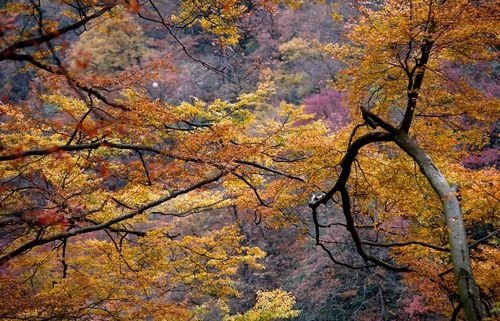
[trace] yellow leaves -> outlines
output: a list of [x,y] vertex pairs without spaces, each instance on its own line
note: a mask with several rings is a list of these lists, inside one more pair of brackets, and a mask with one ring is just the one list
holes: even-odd
[[340,7],[338,3],[334,3],[330,5],[331,11],[331,17],[333,21],[337,22],[341,22],[345,19],[344,18],[340,11]]
[[[450,61],[455,59],[463,64],[491,60],[491,51],[484,35],[496,34],[498,20],[492,22],[490,5],[474,5],[466,1],[448,1],[430,6],[430,1],[411,1],[389,0],[375,10],[365,8],[359,21],[354,25],[349,34],[350,45],[331,44],[323,47],[329,54],[349,64],[340,77],[339,87],[348,89],[350,106],[356,121],[362,122],[359,112],[359,105],[366,106],[383,119],[396,126],[400,123],[408,102],[408,78],[406,72],[414,69],[422,54],[422,43],[430,39],[434,42],[423,85],[419,90],[416,114],[412,127],[412,133],[420,146],[430,152],[437,166],[454,182],[463,182],[462,201],[465,219],[469,222],[485,221],[490,223],[496,207],[494,185],[485,183],[492,181],[476,171],[470,174],[459,165],[470,149],[488,144],[484,129],[498,117],[498,99],[478,90],[474,82],[465,80],[463,66],[453,65]],[[390,147],[380,145],[377,149],[366,150],[358,157],[361,168],[351,178],[359,191],[370,190],[370,196],[357,198],[358,205],[367,213],[376,212],[379,219],[389,222],[400,217],[412,221],[411,235],[438,243],[443,241],[435,230],[442,224],[440,203],[421,175],[417,166]],[[410,253],[423,257],[426,250],[421,253],[412,248]],[[498,173],[488,174],[497,179]],[[373,201],[374,194],[380,204]],[[472,16],[476,18],[477,24],[473,22]]]
[[[250,110],[265,104],[274,85],[266,77],[256,92],[244,94],[234,102],[218,100],[208,104],[198,100],[178,106],[171,106],[148,100],[144,93],[128,90],[122,92],[123,100],[129,109],[125,111],[116,109],[109,109],[109,123],[97,123],[95,114],[90,113],[81,124],[78,136],[82,142],[106,136],[106,141],[126,146],[140,144],[159,151],[155,152],[118,149],[107,143],[97,149],[51,154],[30,165],[31,170],[46,168],[47,183],[55,190],[51,192],[51,206],[63,208],[69,219],[75,218],[80,225],[83,218],[102,223],[129,212],[143,204],[153,201],[161,195],[168,195],[168,191],[189,186],[206,177],[208,173],[224,170],[235,170],[257,188],[270,207],[261,209],[262,215],[271,222],[275,222],[280,213],[295,205],[303,203],[308,193],[303,183],[283,176],[280,172],[298,176],[304,172],[315,177],[310,182],[311,186],[322,181],[326,175],[325,160],[329,157],[331,141],[323,135],[329,131],[321,122],[310,122],[311,116],[304,113],[303,109],[283,103],[278,120],[257,123]],[[238,178],[233,177],[224,181],[224,190],[207,189],[177,199],[153,209],[169,214],[181,216],[234,205],[244,208],[254,208],[261,205],[250,187]],[[73,125],[87,112],[89,107],[83,101],[59,95],[46,95],[45,101],[56,107],[55,115],[64,114],[72,119],[64,119],[62,129],[67,131],[66,135],[54,134],[33,136],[47,140],[53,147],[55,142],[62,146],[74,129]],[[146,213],[126,221],[130,224],[152,228]],[[237,160],[247,160],[275,168],[276,172],[238,164]],[[246,249],[250,252],[242,258],[257,267],[256,259],[260,254],[254,249]],[[16,138],[39,148],[40,141],[32,141],[25,135]],[[16,195],[17,199],[6,203],[15,210],[23,195]],[[286,162],[275,162],[273,157],[297,159],[290,164]],[[236,264],[226,270],[228,274],[236,272]],[[98,125],[107,129],[91,133]],[[3,173],[15,175],[16,171],[11,168]],[[298,190],[303,193],[297,198],[293,197]]]
[[476,170],[469,170],[458,166],[447,172],[451,181],[459,185],[459,193],[461,200],[462,210],[465,218],[471,225],[475,223],[482,224],[491,224],[496,225],[498,219],[495,214],[498,210],[498,198],[500,197],[499,188],[500,175],[497,169],[491,168]]
[[[237,45],[241,37],[240,29],[238,23],[241,18],[245,17],[248,11],[247,5],[244,1],[232,0],[204,0],[196,2],[186,1],[181,1],[181,7],[178,13],[171,15],[172,22],[182,25],[187,21],[190,21],[190,24],[199,24],[201,28],[215,36],[219,44],[229,46]],[[299,9],[304,0],[268,0],[266,1],[259,1],[259,5],[270,11],[274,11],[275,4],[283,3],[292,8]]]
[[[144,242],[147,249],[149,240],[154,241],[149,248],[152,252],[142,249],[140,253],[142,261],[154,265],[161,264],[162,268],[157,270],[168,274],[170,283],[178,281],[195,287],[203,292],[221,297],[238,294],[230,278],[236,273],[241,263],[247,264],[252,268],[263,268],[257,261],[265,256],[264,252],[257,248],[241,246],[242,237],[235,226],[228,226],[218,230],[212,231],[203,237],[186,236],[178,240],[168,240],[164,235],[168,228],[149,232]],[[169,246],[165,250],[156,246],[157,241]],[[148,258],[151,254],[160,251],[161,255],[156,254],[152,257]]]
[[215,191],[200,191],[178,197],[167,204],[158,207],[157,210],[166,212],[172,215],[181,217],[201,212],[228,207],[233,203],[230,199],[226,199],[224,193]]
[[446,46],[443,46],[441,53],[448,59],[461,62],[467,62],[475,59],[482,60],[489,60],[494,59],[497,54],[490,50],[491,46],[498,41],[498,30],[500,26],[498,19],[492,18],[498,10],[494,2],[487,2],[476,5],[468,3],[464,1],[458,1],[444,6],[444,10],[435,12],[437,17],[449,26],[440,37],[444,39],[448,42]]
[[484,246],[480,246],[477,255],[473,261],[473,265],[475,273],[475,276],[478,280],[483,288],[489,291],[496,289],[500,286],[500,278],[498,275],[498,267],[500,264],[500,251],[498,247],[485,245]]
[[35,138],[39,132],[37,127],[37,122],[32,120],[29,113],[30,112],[11,104],[4,104],[0,103],[0,113],[3,117],[3,119],[0,123],[0,129],[2,132],[2,136],[0,142],[1,148],[4,151],[12,146],[13,148],[21,146],[26,147],[30,146],[32,141],[37,142]]
[[176,114],[180,116],[180,118],[184,118],[188,119],[193,118],[201,118],[204,116],[203,114],[206,104],[202,101],[196,98],[193,98],[193,103],[184,102],[179,105],[179,106],[175,108]]
[[241,121],[243,122],[246,117],[244,116],[251,116],[248,110],[245,111],[244,108],[248,108],[247,104],[248,105],[251,101],[247,95],[247,103],[238,102],[237,104],[231,104],[228,102],[217,99],[209,106],[208,105],[207,111],[216,119],[222,119],[226,120],[233,119],[236,121]]
[[[19,109],[14,106],[7,104],[0,103],[0,110],[1,114],[5,117],[8,116],[8,117],[20,120],[22,120],[25,118],[23,114]],[[4,126],[4,122],[2,122],[1,126]]]
[[289,42],[284,43],[279,46],[279,50],[282,56],[285,61],[293,61],[303,56],[307,56],[320,58],[323,52],[317,49],[321,47],[319,41],[315,40],[310,41],[300,38],[292,38]]
[[[322,46],[322,49],[327,53],[334,59],[335,59],[346,62],[353,60],[354,56],[360,58],[359,54],[361,54],[361,50],[351,46],[343,45],[342,45],[338,43],[329,43]],[[358,53],[358,55],[354,54]]]
[[[151,101],[144,92],[140,92],[130,89],[122,90],[123,99],[125,103],[130,109],[125,112],[115,111],[120,117],[121,122],[128,126],[133,125],[142,128],[150,126],[157,127],[163,127],[163,124],[176,122],[179,116],[175,114],[175,110],[173,111],[173,107],[166,104],[163,104],[158,101]],[[187,106],[182,105],[177,108],[181,109],[187,107]]]
[[[78,310],[82,314],[97,317],[101,308],[106,308],[109,313],[120,313],[120,317],[125,320],[134,320],[139,317],[154,316],[155,320],[183,320],[198,313],[196,306],[187,306],[183,304],[184,299],[194,298],[201,303],[213,296],[226,300],[228,296],[238,295],[233,278],[241,264],[246,264],[251,268],[263,268],[259,261],[266,253],[255,247],[241,246],[242,237],[235,226],[228,226],[199,237],[191,236],[171,238],[168,233],[173,229],[172,225],[153,229],[144,236],[134,240],[121,239],[113,233],[78,237],[65,248],[65,263],[68,267],[63,278],[63,268],[60,260],[61,248],[57,251],[34,250],[32,255],[22,257],[16,260],[14,265],[4,268],[0,281],[0,290],[4,293],[10,293],[14,296],[8,298],[14,301],[19,300],[26,305],[22,310],[26,317],[43,315],[49,318],[52,310],[67,313]],[[16,283],[16,288],[24,290],[17,292],[7,291],[11,284],[7,276]],[[185,298],[177,301],[169,296],[173,291]],[[9,307],[1,307],[0,311],[4,312]],[[23,279],[31,282],[22,283]]]
[[[252,112],[266,108],[276,90],[272,79],[298,85],[306,79],[305,74],[274,74],[265,69],[257,91],[243,94],[233,101],[216,100],[207,103],[197,99],[174,106],[151,100],[146,93],[129,89],[123,91],[121,98],[128,110],[109,108],[95,99],[94,111],[80,121],[91,106],[83,101],[58,94],[42,96],[47,108],[44,118],[8,105],[0,105],[0,110],[7,120],[1,122],[2,142],[8,152],[19,152],[12,145],[34,148],[49,147],[50,155],[1,165],[2,178],[37,176],[30,180],[49,206],[60,209],[75,222],[69,229],[91,226],[137,210],[136,217],[112,226],[109,230],[69,239],[63,259],[61,241],[33,251],[15,262],[25,273],[18,275],[14,269],[6,272],[20,284],[36,270],[30,286],[22,284],[23,289],[38,294],[30,296],[24,317],[52,318],[45,314],[46,306],[69,313],[85,307],[89,319],[103,317],[104,310],[123,319],[195,319],[198,310],[185,302],[208,302],[212,296],[226,300],[228,296],[238,295],[234,280],[242,263],[254,268],[263,268],[261,261],[265,253],[257,247],[242,246],[243,237],[235,225],[196,235],[179,235],[180,217],[232,206],[277,226],[284,221],[296,223],[297,218],[289,213],[304,205],[311,192],[335,183],[337,167],[349,138],[348,128],[333,135],[324,124],[293,104],[281,103],[275,119],[256,118]],[[494,29],[494,22],[483,19],[473,28],[459,25],[465,20],[452,17],[447,11],[457,14],[461,2],[448,1],[433,12],[438,33],[426,28],[428,1],[413,1],[413,9],[404,1],[389,0],[378,10],[364,10],[360,23],[352,29],[348,45],[322,45],[296,37],[279,47],[285,62],[299,61],[305,55],[314,59],[324,57],[324,51],[348,64],[338,86],[349,89],[353,118],[360,121],[359,104],[367,105],[394,125],[400,121],[407,97],[407,84],[402,67],[413,68],[420,55],[418,47],[422,40],[433,37],[437,45],[433,58],[468,62],[471,58],[492,59],[495,55],[485,49],[486,33]],[[487,137],[478,130],[461,130],[443,113],[458,114],[465,123],[471,119],[485,125],[496,118],[499,103],[460,82],[460,91],[450,89],[439,69],[445,64],[431,63],[427,71],[426,87],[421,89],[416,120],[412,128],[418,142],[436,154],[436,163],[462,184],[464,214],[469,223],[495,223],[498,173],[495,169],[471,172],[456,166],[469,145],[483,143]],[[364,149],[353,168],[351,179],[355,211],[373,220],[377,232],[388,230],[438,244],[443,241],[439,203],[413,163],[392,147],[380,144]],[[105,34],[112,37],[82,36],[79,44],[72,48],[75,69],[93,68],[110,72],[130,67],[131,59],[151,54],[143,45],[130,55],[121,56],[118,51],[129,42],[144,44],[143,33],[131,16],[119,11],[102,19],[88,34]],[[189,20],[216,36],[223,45],[236,45],[241,38],[236,22],[247,12],[247,2],[234,0],[181,1],[181,11],[173,18],[177,28]],[[224,317],[226,321],[260,321],[297,317],[293,296],[281,290],[257,293],[257,305],[245,314]],[[446,255],[411,245],[406,253],[394,253],[401,262],[410,262],[423,271],[425,261],[435,270],[448,263]],[[140,206],[187,187],[215,173],[228,173],[221,181],[148,210],[140,211]],[[51,236],[58,232],[53,229],[36,230],[27,221],[27,235],[5,248],[11,250],[34,238]],[[32,201],[32,195],[1,190],[9,199],[1,204],[16,210]],[[59,153],[54,146],[67,143],[76,128],[70,147],[91,142],[104,142],[102,148]],[[494,260],[481,266],[480,281],[488,285],[497,285],[491,279]],[[120,80],[96,79],[93,88],[122,85]],[[139,9],[139,2],[130,0],[127,8],[135,14]],[[464,42],[465,59],[459,56],[456,48]],[[342,20],[334,3],[331,18]],[[496,258],[498,253],[487,247],[484,254]],[[470,22],[474,13],[463,11]],[[291,5],[298,5],[303,1],[284,1]],[[116,151],[110,142],[123,145]],[[369,131],[362,127],[358,136]],[[188,292],[173,296],[187,287]],[[470,57],[477,48],[478,56]]]
[[61,110],[67,113],[71,116],[76,119],[80,118],[88,109],[87,105],[79,99],[70,98],[59,94],[55,94],[51,95],[45,95],[41,98],[47,103],[55,105]]
[[295,298],[287,292],[280,289],[270,291],[257,291],[257,298],[255,306],[245,313],[231,316],[225,316],[222,321],[268,321],[286,319],[297,317],[300,313],[300,310],[294,310],[293,306],[295,303]]
[[[293,9],[300,9],[304,2],[304,0],[271,0],[271,2],[278,3],[283,3]],[[317,2],[321,2],[325,0],[320,0]]]
[[[394,118],[395,111],[405,109],[407,97],[406,89],[408,84],[404,73],[412,70],[421,57],[422,43],[427,39],[433,39],[431,58],[420,95],[418,104],[424,114],[435,115],[440,113],[449,114],[459,114],[463,112],[481,121],[490,121],[497,118],[492,111],[499,100],[485,99],[472,90],[470,84],[458,86],[459,80],[443,77],[448,71],[441,68],[441,64],[453,60],[452,55],[458,56],[462,63],[491,60],[489,46],[483,36],[493,34],[497,29],[489,16],[487,5],[477,6],[465,1],[455,1],[429,6],[429,1],[405,1],[395,0],[386,2],[377,10],[364,9],[362,17],[349,33],[350,45],[329,44],[323,47],[329,54],[349,64],[341,73],[339,88],[347,88],[349,92],[349,101],[353,110],[359,109],[359,105],[370,103],[370,107],[385,119]],[[477,105],[484,105],[485,109],[478,110]],[[472,21],[471,16],[475,16],[477,23]],[[442,121],[440,127],[448,127]],[[373,89],[378,90],[375,95]]]
[[252,93],[242,94],[235,103],[232,103],[218,99],[210,104],[208,104],[196,98],[193,98],[193,103],[184,102],[174,108],[174,112],[179,119],[180,120],[196,120],[202,123],[224,123],[229,121],[238,124],[243,124],[247,123],[253,119],[252,115],[249,109],[262,102],[267,93],[267,89],[261,88],[258,92]]
[[311,120],[315,117],[310,114],[306,114],[302,108],[297,108],[297,106],[286,102],[281,102],[278,111],[280,117],[284,118],[284,124],[289,127],[296,122]]
[[227,45],[231,46],[236,45],[241,37],[239,28],[236,23],[243,15],[246,10],[246,6],[241,2],[234,0],[215,1],[211,0],[203,0],[195,3],[188,1],[182,1],[180,11],[171,17],[174,22],[179,24],[183,24],[187,21],[192,21],[191,24],[198,23],[206,31],[211,33],[216,36],[219,42],[223,45]]

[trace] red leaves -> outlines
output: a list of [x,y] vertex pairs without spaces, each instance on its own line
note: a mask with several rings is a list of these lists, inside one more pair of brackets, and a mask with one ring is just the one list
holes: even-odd
[[46,209],[42,210],[31,211],[30,215],[38,225],[47,227],[48,226],[58,226],[56,225],[66,226],[69,224],[67,219],[64,214],[54,209]]
[[95,126],[92,124],[83,123],[81,127],[81,131],[86,134],[89,138],[92,138],[98,136],[99,132],[99,128]]
[[99,164],[96,168],[95,167],[96,171],[100,177],[105,178],[111,175],[111,172],[108,166],[109,165],[103,164]]

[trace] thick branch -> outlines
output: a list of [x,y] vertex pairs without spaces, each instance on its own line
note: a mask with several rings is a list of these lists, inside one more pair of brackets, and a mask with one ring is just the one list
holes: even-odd
[[317,209],[321,205],[323,205],[327,203],[329,199],[331,199],[335,193],[339,192],[341,187],[345,186],[349,178],[351,170],[352,165],[361,148],[372,143],[379,142],[386,142],[392,140],[391,135],[384,133],[379,132],[375,132],[364,135],[355,140],[350,146],[340,164],[342,170],[336,183],[327,193],[317,201],[310,204],[310,208]]
[[346,221],[347,229],[350,233],[355,244],[358,254],[366,261],[371,261],[377,265],[393,271],[400,272],[411,272],[412,270],[405,266],[395,266],[378,259],[366,253],[361,239],[356,228],[355,227],[354,220],[352,216],[351,205],[350,197],[346,186],[342,186],[340,189],[340,193],[342,198],[342,205],[343,211]]
[[364,120],[370,123],[372,127],[375,128],[379,126],[388,132],[392,134],[394,134],[399,130],[393,126],[389,123],[385,121],[377,115],[371,112],[365,108],[361,106],[361,110]]
[[199,160],[197,159],[178,156],[167,153],[161,150],[150,146],[116,143],[108,141],[102,141],[87,144],[65,145],[57,145],[43,149],[38,149],[23,151],[16,153],[0,155],[0,161],[6,161],[24,158],[31,156],[41,156],[48,155],[60,152],[66,152],[86,150],[94,150],[100,148],[112,148],[126,150],[132,150],[137,152],[141,151],[145,151],[163,155],[176,159],[185,160],[183,161],[199,162]]
[[393,271],[404,272],[412,271],[407,267],[401,267],[392,265],[367,254],[363,246],[363,243],[359,235],[355,226],[354,219],[352,215],[350,197],[347,188],[347,182],[350,176],[352,166],[361,148],[372,143],[386,141],[390,141],[393,136],[383,133],[377,132],[364,135],[354,141],[350,146],[340,165],[342,169],[336,184],[322,197],[317,201],[309,204],[313,212],[313,218],[315,227],[316,241],[324,250],[325,248],[321,243],[319,236],[319,231],[320,225],[317,218],[317,210],[320,205],[325,204],[328,200],[332,198],[335,193],[340,192],[342,199],[342,205],[343,211],[346,221],[346,228],[350,233],[355,244],[357,252],[365,261],[369,261]]
[[[421,57],[417,61],[415,68],[409,75],[409,80],[407,97],[408,97],[406,110],[402,121],[400,127],[401,131],[408,132],[410,128],[412,123],[417,102],[424,78],[426,68],[434,42],[430,39],[426,39],[422,45],[421,50]],[[412,78],[415,73],[414,79]]]
[[106,229],[113,225],[132,218],[150,209],[162,204],[179,196],[188,193],[218,180],[227,174],[221,171],[219,174],[211,178],[206,179],[188,187],[171,193],[170,194],[142,206],[135,210],[102,223],[96,225],[85,227],[43,238],[39,238],[26,243],[12,251],[0,257],[0,265],[1,265],[14,258],[34,248],[57,240],[61,240],[83,234]]
[[481,320],[485,313],[484,308],[481,302],[479,290],[473,277],[469,251],[463,218],[460,203],[457,197],[457,185],[450,185],[446,179],[436,166],[430,157],[424,150],[420,148],[416,142],[405,133],[402,132],[394,136],[394,140],[398,146],[406,152],[410,157],[416,161],[420,169],[439,197],[443,207],[447,227],[452,261],[461,303],[469,321]]

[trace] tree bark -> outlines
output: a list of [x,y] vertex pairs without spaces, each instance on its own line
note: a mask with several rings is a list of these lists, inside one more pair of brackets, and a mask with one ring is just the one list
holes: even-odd
[[461,302],[468,321],[480,321],[486,315],[485,310],[480,298],[480,293],[473,277],[467,240],[461,209],[460,203],[457,197],[457,185],[450,185],[443,175],[437,168],[428,154],[412,139],[405,133],[400,132],[394,136],[395,143],[404,150],[410,157],[416,161],[419,166],[421,171],[440,198],[443,208],[447,227],[453,268]]

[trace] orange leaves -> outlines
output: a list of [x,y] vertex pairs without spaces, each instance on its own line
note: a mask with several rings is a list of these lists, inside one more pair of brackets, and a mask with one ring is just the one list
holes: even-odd
[[76,68],[83,70],[86,70],[89,64],[91,58],[91,54],[87,51],[83,51],[83,50],[78,53],[77,58],[74,59],[73,62]]
[[225,2],[224,0],[223,7],[223,11],[226,12],[230,12],[228,11],[232,8],[231,7],[235,5],[235,0],[226,0]]
[[134,13],[135,13],[139,12],[140,6],[138,0],[128,0],[128,8],[129,12]]
[[[41,247],[23,257],[39,262],[41,278],[33,282],[38,299],[23,317],[46,317],[43,303],[69,313],[105,298],[110,300],[88,312],[88,319],[104,319],[103,310],[127,319],[169,318],[196,319],[195,313],[184,302],[209,302],[213,297],[223,298],[236,293],[233,280],[241,263],[257,267],[264,254],[259,249],[241,246],[242,237],[234,226],[189,237],[189,230],[178,228],[188,215],[192,226],[204,224],[195,214],[234,206],[243,216],[256,214],[255,220],[276,227],[300,221],[296,214],[311,194],[334,184],[349,134],[346,129],[333,133],[322,123],[305,114],[302,108],[284,103],[279,112],[270,106],[274,90],[270,77],[253,93],[243,94],[231,101],[215,100],[206,103],[197,99],[174,106],[160,101],[166,97],[175,101],[166,83],[171,70],[165,60],[148,65],[142,60],[154,57],[137,13],[150,5],[143,1],[122,0],[119,9],[105,16],[68,47],[68,74],[110,100],[119,100],[128,107],[126,111],[110,107],[95,94],[72,98],[73,91],[60,80],[45,85],[58,94],[43,97],[42,111],[32,107],[20,117],[19,106],[0,107],[7,116],[1,118],[2,142],[6,151],[17,153],[45,147],[48,155],[32,154],[20,161],[0,163],[1,181],[13,181],[11,186],[0,186],[1,206],[13,211],[50,204],[80,218],[78,227],[70,226],[63,212],[45,209],[29,213],[32,224],[45,228],[31,229],[17,243],[36,239],[35,229],[54,236],[58,227],[72,230],[113,222],[108,231],[68,239],[67,255]],[[327,47],[333,55],[346,61],[348,68],[338,82],[348,91],[353,114],[359,116],[359,104],[369,104],[371,109],[395,124],[399,122],[407,93],[400,60],[407,56],[410,68],[419,58],[418,45],[430,32],[422,32],[425,2],[416,0],[413,22],[408,19],[406,1],[387,0],[377,11],[364,11],[374,19],[363,19],[351,34],[347,46],[334,45]],[[350,191],[355,199],[352,205],[360,225],[372,224],[378,236],[386,232],[398,234],[393,241],[408,235],[437,244],[443,242],[440,211],[437,202],[411,162],[386,144],[363,148],[352,168]],[[247,15],[251,7],[248,1],[226,0],[200,0],[166,3],[167,7],[179,3],[181,8],[179,15],[166,23],[190,23],[211,33],[227,46],[240,41],[239,19]],[[469,90],[460,95],[441,84],[443,75],[428,73],[431,85],[420,90],[419,113],[431,115],[454,111],[487,123],[496,104],[479,104],[485,108],[472,111],[478,95]],[[449,122],[450,117],[429,119],[422,116],[413,128],[416,139],[433,148],[445,170],[459,176],[486,183],[485,176],[465,175],[445,157],[461,155],[456,151],[467,144],[479,143],[476,135],[459,146],[452,137],[460,129]],[[441,269],[447,264],[446,255],[412,246],[392,253],[397,260],[410,263],[420,271]],[[465,186],[464,203],[468,220],[490,222],[492,200],[481,196],[480,190]],[[285,62],[302,62],[303,54],[314,59],[325,59],[320,43],[293,39],[280,47]],[[146,210],[141,207],[184,189],[215,173],[225,173],[224,178],[175,199]],[[258,295],[258,307],[275,311],[284,305],[291,309],[294,301],[280,291],[271,295]],[[173,302],[167,290],[170,286],[190,289],[179,302]],[[443,9],[436,13],[436,23],[454,23]],[[252,1],[252,5],[276,8],[277,1]],[[65,280],[60,280],[61,262],[71,266]],[[135,211],[140,214],[121,222],[109,221]],[[57,146],[87,146],[82,150],[60,151]],[[454,54],[451,48],[435,53],[438,58]],[[304,83],[301,75],[290,77],[289,83]],[[492,274],[492,268],[485,265],[481,280]],[[430,297],[436,289],[426,284],[425,295]],[[190,85],[176,78],[183,93]],[[468,36],[473,35],[471,29],[454,26]],[[300,96],[314,89],[300,86]],[[465,52],[470,53],[475,45],[468,43]],[[358,135],[366,134],[367,128],[359,128]],[[448,33],[458,42],[459,33]],[[421,305],[415,304],[411,309],[418,312]],[[258,43],[259,50],[266,49],[264,43]],[[261,310],[255,311],[255,318],[260,317]]]
[[[78,85],[90,87],[96,92],[76,96],[62,75],[42,76],[47,94],[35,97],[23,115],[20,106],[0,106],[5,115],[0,123],[5,151],[24,156],[21,160],[0,162],[1,182],[10,181],[10,185],[0,185],[1,212],[24,213],[26,232],[11,244],[0,242],[2,255],[24,244],[46,238],[60,238],[12,260],[11,276],[16,279],[19,288],[30,289],[31,297],[19,299],[30,306],[13,312],[24,317],[54,318],[50,311],[62,311],[67,314],[76,313],[90,319],[104,319],[103,310],[133,320],[154,317],[172,319],[195,319],[200,308],[183,302],[207,302],[237,294],[234,280],[241,264],[260,269],[264,253],[259,248],[241,245],[243,237],[236,226],[225,227],[195,236],[175,237],[181,217],[221,209],[235,204],[220,180],[207,185],[196,185],[199,181],[238,168],[237,159],[254,159],[272,164],[272,154],[286,155],[289,147],[284,139],[267,139],[272,133],[268,132],[257,138],[250,134],[256,128],[251,109],[267,103],[267,88],[243,95],[234,102],[219,100],[206,104],[200,101],[174,106],[152,99],[150,93],[137,89],[151,84],[150,79],[165,72],[166,61],[156,62],[139,71],[133,66],[151,53],[142,28],[130,13],[138,13],[141,5],[138,0],[120,1],[121,8],[92,22],[75,43],[62,45],[71,52],[65,56],[68,76]],[[247,8],[242,1],[215,1],[218,12],[213,23],[207,20],[205,26],[232,45],[239,39],[235,22]],[[59,233],[98,226],[132,212],[127,220],[108,226],[109,230],[66,238]],[[262,295],[262,304],[270,309],[281,300],[288,299],[290,308],[294,301],[280,291],[270,296]],[[255,169],[242,168],[238,171],[261,189],[265,189],[265,180],[260,178]],[[284,189],[284,184],[276,184],[263,196],[270,201]],[[179,302],[171,298],[170,287],[177,289],[189,288]],[[191,187],[196,190],[168,202],[159,200]],[[105,101],[119,100],[128,107],[126,111],[108,106]],[[155,209],[177,217],[175,221],[153,213]],[[281,133],[289,132],[290,128],[279,129],[281,124],[272,124]],[[146,203],[158,203],[155,208],[141,209]],[[271,217],[276,211],[264,209],[264,216]],[[255,194],[242,192],[243,196],[255,199]],[[126,46],[136,49],[122,55]],[[202,10],[212,13],[202,0]],[[28,210],[46,206],[52,209]],[[33,85],[33,93],[41,87]],[[69,219],[77,221],[69,227]],[[300,148],[307,145],[301,140]],[[193,2],[181,1],[190,6]]]
[[67,219],[64,214],[54,209],[43,209],[41,210],[36,210],[29,212],[26,216],[35,221],[39,225],[44,227],[55,226],[67,226],[69,223]]
[[109,165],[101,163],[102,164],[98,164],[96,168],[96,171],[99,177],[104,178],[105,178],[111,175],[111,172],[109,168]]
[[[465,182],[462,205],[456,216],[465,218],[469,236],[475,224],[495,224],[496,220],[491,216],[497,206],[497,201],[486,201],[495,193],[492,188],[471,192],[488,179],[464,171],[461,164],[469,149],[487,144],[483,130],[498,118],[492,107],[498,104],[498,99],[479,92],[477,84],[466,81],[466,74],[478,75],[468,71],[477,60],[486,64],[492,60],[490,47],[482,36],[493,33],[499,28],[491,22],[489,4],[477,5],[467,1],[448,1],[442,2],[389,0],[375,10],[367,8],[348,34],[350,44],[345,46],[333,45],[326,47],[334,55],[340,55],[349,66],[342,72],[341,86],[347,90],[353,115],[359,116],[360,107],[368,109],[386,122],[396,127],[402,124],[411,125],[410,136],[415,137],[415,142],[433,157],[434,165],[452,182]],[[462,254],[467,253],[465,232],[459,224],[448,223],[448,236],[442,214],[450,215],[450,210],[441,204],[413,160],[401,154],[396,147],[379,146],[363,151],[358,157],[350,177],[352,185],[356,187],[356,205],[365,213],[372,213],[371,218],[390,233],[394,230],[399,237],[424,240],[442,246],[451,242],[450,248],[461,247]],[[436,253],[428,247],[411,247],[393,253],[393,257],[400,262],[409,264],[421,275],[427,278],[427,289],[423,290],[425,283],[420,280],[412,280],[422,289],[422,293],[436,310],[441,310],[445,297],[437,295],[439,285],[448,288],[453,287],[452,282],[438,277],[436,271],[445,270],[450,266],[449,253]],[[440,191],[443,203],[457,197],[454,191]],[[396,217],[402,217],[407,228],[392,227]],[[415,302],[410,310],[418,311],[422,304]],[[468,264],[459,265],[454,259],[455,270],[465,268]],[[465,307],[468,298],[461,297]],[[478,110],[477,105],[486,107]],[[463,277],[457,273],[457,279]],[[428,174],[426,179],[432,181]]]
[[92,124],[88,122],[83,122],[80,128],[81,132],[85,133],[89,138],[93,138],[98,136],[100,132],[99,128],[97,124]]
[[43,226],[47,226],[62,225],[64,226],[68,225],[68,221],[63,215],[55,213],[46,213],[39,215],[37,219],[37,223]]
[[[82,238],[62,249],[50,251],[31,251],[30,255],[17,260],[16,264],[3,268],[0,278],[0,293],[11,294],[8,298],[15,301],[16,305],[0,306],[0,313],[10,310],[11,315],[33,315],[51,318],[53,310],[61,314],[70,314],[87,315],[93,319],[99,319],[101,309],[106,309],[109,313],[118,314],[125,320],[135,320],[153,316],[159,320],[190,320],[200,312],[197,304],[186,305],[182,301],[196,298],[197,302],[210,302],[212,298],[226,300],[237,293],[234,278],[241,263],[255,269],[263,268],[259,262],[266,254],[257,248],[241,245],[243,237],[235,226],[229,226],[202,236],[189,236],[172,239],[167,236],[174,226],[170,225],[162,228],[156,227],[137,241],[123,239],[114,243],[104,238]],[[62,264],[67,264],[71,267],[62,278]],[[181,301],[171,297],[172,292],[183,297]],[[88,302],[95,302],[88,308]],[[32,282],[21,282],[27,279]],[[63,251],[65,256],[60,256]]]

